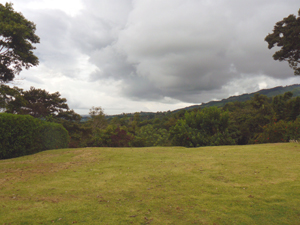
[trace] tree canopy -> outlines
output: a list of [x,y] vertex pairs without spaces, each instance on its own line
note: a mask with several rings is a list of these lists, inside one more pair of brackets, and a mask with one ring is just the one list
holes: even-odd
[[285,18],[281,21],[277,22],[273,29],[273,33],[269,34],[265,37],[265,41],[268,42],[268,48],[270,49],[276,46],[281,48],[280,50],[275,52],[273,56],[274,60],[284,61],[288,62],[290,67],[294,70],[294,75],[300,75],[300,68],[298,65],[300,62],[300,8],[298,12],[298,17],[292,14]]
[[57,115],[60,113],[69,109],[67,104],[66,103],[67,100],[64,98],[60,98],[60,94],[61,93],[57,92],[51,94],[48,92],[44,90],[31,87],[30,90],[26,91],[23,92],[23,96],[26,101],[26,106],[22,107],[22,111],[26,114],[32,115],[33,117],[40,118],[44,118],[49,115]]
[[0,87],[0,110],[8,113],[19,114],[27,114],[32,116],[36,118],[45,118],[54,120],[61,119],[71,121],[80,121],[81,117],[68,107],[66,98],[61,98],[60,92],[50,93],[45,90],[37,89],[31,86],[30,90],[25,91],[22,89],[16,87],[12,88],[6,85],[2,84]]
[[4,5],[0,3],[0,82],[8,82],[14,79],[15,75],[19,74],[24,67],[28,70],[31,66],[35,66],[39,64],[38,57],[34,55],[33,50],[36,49],[32,44],[39,43],[40,39],[35,33],[36,27],[34,23],[26,19],[21,13],[15,12],[12,6],[12,3],[7,3]]

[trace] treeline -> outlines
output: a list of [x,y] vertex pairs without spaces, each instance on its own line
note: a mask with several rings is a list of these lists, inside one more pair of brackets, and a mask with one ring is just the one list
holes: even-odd
[[136,147],[153,146],[169,146],[173,145],[191,147],[226,145],[241,145],[259,143],[263,143],[286,142],[299,139],[298,127],[300,126],[300,120],[297,119],[300,113],[300,97],[293,97],[293,92],[287,92],[283,94],[273,97],[269,97],[259,94],[255,94],[250,100],[243,102],[231,102],[222,107],[195,108],[191,110],[182,110],[176,113],[170,112],[163,112],[148,115],[137,113],[133,115],[128,115],[124,114],[107,120],[100,107],[97,112],[91,109],[92,114],[91,119],[85,124],[92,126],[90,138],[85,144],[88,146],[106,146],[115,147],[132,146]]
[[58,92],[51,94],[43,90],[32,88],[28,91],[1,85],[0,92],[0,106],[3,112],[14,114],[27,115],[49,122],[59,123],[68,131],[70,138],[69,147],[122,147],[169,146],[181,146],[192,147],[226,145],[240,145],[262,143],[286,142],[299,139],[298,129],[300,125],[299,115],[300,111],[300,97],[293,97],[293,93],[289,92],[273,97],[269,97],[256,93],[250,100],[243,102],[230,102],[222,107],[197,108],[175,112],[162,112],[151,114],[138,113],[121,115],[107,118],[101,107],[94,107],[90,109],[90,117],[86,122],[81,122],[81,117],[68,107],[65,99],[60,97]]

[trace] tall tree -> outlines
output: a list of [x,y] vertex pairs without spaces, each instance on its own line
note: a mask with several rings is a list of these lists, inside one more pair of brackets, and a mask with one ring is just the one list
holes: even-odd
[[89,122],[92,126],[93,131],[96,131],[98,129],[103,129],[107,127],[108,123],[107,119],[106,121],[104,110],[100,107],[95,107],[93,106],[90,110],[89,114],[90,116]]
[[36,66],[39,62],[37,57],[32,53],[35,48],[32,44],[39,43],[39,37],[35,34],[36,28],[35,24],[32,22],[27,20],[21,13],[15,12],[12,6],[12,3],[7,3],[4,5],[0,4],[0,82],[8,82],[14,79],[15,75],[19,74],[24,66],[27,70],[32,66]]
[[[16,107],[18,108],[21,104],[21,106],[26,104],[26,103],[22,95],[22,89],[20,89],[16,87],[10,88],[8,85],[0,84],[0,112],[9,110],[7,111],[13,111],[13,108]],[[13,101],[13,105],[12,103]]]
[[56,92],[51,94],[48,92],[44,90],[31,87],[30,90],[23,92],[23,96],[26,101],[26,103],[25,107],[21,107],[24,114],[29,114],[37,118],[44,118],[50,115],[54,115],[56,116],[65,111],[69,110],[69,108],[67,104],[66,103],[67,100],[65,98],[61,98],[59,92]]
[[292,92],[287,92],[282,95],[278,95],[273,98],[272,103],[273,110],[275,111],[275,118],[278,120],[283,120],[287,118],[293,109],[288,107],[289,103],[289,100],[292,98],[293,94]]
[[12,88],[6,85],[1,84],[0,87],[0,107],[4,108],[6,113],[23,114],[28,114],[34,117],[39,118],[46,118],[50,120],[54,120],[61,119],[71,121],[80,121],[81,117],[72,110],[70,110],[66,102],[68,101],[64,98],[61,98],[60,92],[50,93],[45,90],[33,88],[32,86],[29,90],[25,91],[16,87]]
[[284,61],[288,62],[290,67],[294,70],[294,75],[300,75],[300,68],[298,65],[300,62],[300,8],[298,12],[298,17],[292,14],[285,18],[281,21],[277,22],[273,29],[273,33],[267,35],[264,40],[268,42],[268,48],[270,49],[275,46],[282,48],[273,55],[274,60]]

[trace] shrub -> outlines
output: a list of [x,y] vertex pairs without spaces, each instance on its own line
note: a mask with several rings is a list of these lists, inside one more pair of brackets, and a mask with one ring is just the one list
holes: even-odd
[[209,108],[205,108],[200,111],[194,112],[186,112],[183,118],[177,121],[176,125],[170,129],[170,136],[173,145],[192,147],[219,145],[233,145],[237,143],[232,136],[237,136],[231,134],[232,130],[229,130],[229,114],[216,107],[211,107]]
[[150,124],[147,125],[142,127],[136,133],[136,135],[134,140],[132,143],[133,146],[141,147],[144,146],[146,147],[151,146],[163,146],[168,145],[168,137],[169,135],[167,130],[166,129],[158,128],[154,128],[154,126]]
[[69,136],[67,130],[60,124],[49,122],[43,122],[39,127],[39,131],[41,134],[42,146],[41,150],[45,150],[59,148],[67,148],[69,143]]
[[88,144],[88,146],[99,147],[129,147],[130,143],[133,138],[133,136],[124,129],[122,128],[111,125],[110,125],[103,129],[95,129],[93,136]]
[[69,136],[68,138],[68,133],[62,125],[54,123],[46,122],[32,117],[28,115],[19,115],[4,113],[0,113],[0,159],[4,159],[16,157],[35,153],[44,150],[52,149],[57,148],[64,148],[68,146]]
[[291,140],[298,140],[300,137],[299,130],[300,132],[300,121],[298,118],[297,120],[288,122],[281,120],[281,121],[268,124],[263,127],[263,132],[259,134],[254,142],[255,143],[270,143],[283,142],[287,142]]

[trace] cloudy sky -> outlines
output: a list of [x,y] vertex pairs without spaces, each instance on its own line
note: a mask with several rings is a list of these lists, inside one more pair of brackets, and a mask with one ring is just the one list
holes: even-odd
[[87,114],[92,106],[101,106],[107,114],[114,114],[145,111],[167,111],[240,94],[252,92],[265,88],[300,83],[300,77],[295,77],[287,62],[274,61],[272,57],[276,49],[269,50],[264,39],[267,34],[271,33],[276,22],[291,14],[297,14],[300,7],[299,0],[152,0],[12,0],[15,11],[22,12],[25,17],[37,25],[36,33],[42,41],[37,46],[36,53],[40,61],[39,66],[22,72],[14,84],[26,90],[32,86],[52,92],[59,91],[68,101],[68,105],[79,114]]

